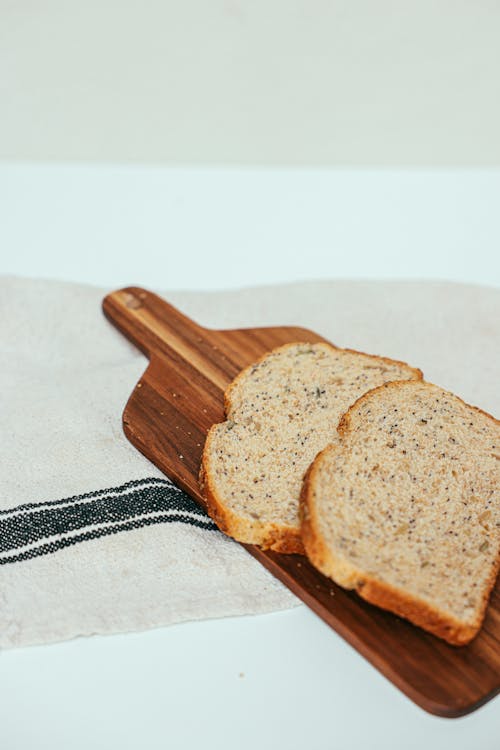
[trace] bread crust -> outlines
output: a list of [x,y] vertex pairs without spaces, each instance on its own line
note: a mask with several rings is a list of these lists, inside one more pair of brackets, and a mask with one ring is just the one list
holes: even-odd
[[[262,548],[286,554],[305,554],[300,525],[296,527],[284,526],[268,522],[264,523],[241,518],[227,508],[215,489],[213,476],[209,469],[211,442],[216,425],[208,431],[203,451],[199,476],[200,488],[206,503],[207,511],[220,530],[239,541],[245,543],[256,544]],[[313,345],[309,341],[295,341],[284,344],[265,353],[255,361],[239,372],[224,392],[224,409],[227,420],[231,418],[233,392],[244,378],[248,376],[256,366],[271,355],[301,345]],[[313,342],[333,351],[343,351],[388,363],[392,366],[396,364],[409,369],[416,380],[422,380],[423,376],[421,369],[410,367],[407,363],[377,355],[371,355],[351,349],[342,349],[328,342]]]
[[208,433],[203,452],[203,456],[199,476],[200,488],[206,503],[207,512],[221,531],[239,541],[245,543],[258,545],[263,549],[269,549],[277,552],[289,554],[305,554],[304,548],[299,528],[287,527],[269,523],[253,523],[248,519],[244,519],[238,516],[223,504],[214,488],[211,473],[206,470],[207,459],[214,430],[213,426]]
[[[305,341],[288,342],[265,353],[254,362],[244,368],[238,374],[229,385],[224,393],[224,410],[227,418],[229,417],[232,405],[231,400],[232,391],[238,386],[240,381],[250,373],[253,368],[254,368],[271,354],[277,353],[296,346],[299,344],[307,345],[312,343]],[[412,371],[415,376],[413,380],[423,381],[423,373],[421,369],[410,366],[406,362],[378,355],[369,354],[354,349],[338,347],[330,342],[322,341],[318,342],[312,342],[316,345],[319,344],[331,350],[347,352],[372,359],[377,359],[391,365],[397,365],[407,368]]]
[[[404,386],[411,382],[416,382],[413,380],[400,380],[398,381],[390,381],[374,388],[361,395],[349,408],[341,417],[338,424],[337,431],[341,436],[348,431],[353,412],[367,399],[371,398],[374,393],[390,388]],[[440,387],[433,383],[426,381],[422,377],[420,385],[426,387],[438,387],[440,390],[456,399],[469,408],[487,417],[498,426],[500,426],[500,420],[490,414],[479,407],[470,404],[466,402],[461,398],[455,394]]]
[[[335,446],[329,445],[317,455],[305,475],[300,498],[299,514],[301,521],[301,533],[307,557],[322,573],[346,588],[354,589],[365,600],[375,605],[399,615],[453,645],[458,646],[466,645],[476,636],[481,627],[490,595],[500,569],[500,552],[492,568],[483,592],[481,607],[475,620],[471,623],[464,623],[415,596],[384,582],[357,569],[350,563],[333,554],[322,538],[314,500],[314,486],[321,463],[331,451],[336,450]],[[392,381],[369,391],[361,396],[348,410],[339,421],[338,432],[341,438],[349,431],[353,413],[365,399],[369,399],[375,392],[388,388],[398,388],[410,381]],[[471,407],[491,419],[495,424],[500,425],[500,421],[478,407]],[[433,384],[424,381],[421,385],[433,387]],[[465,401],[459,399],[463,404],[470,407]]]

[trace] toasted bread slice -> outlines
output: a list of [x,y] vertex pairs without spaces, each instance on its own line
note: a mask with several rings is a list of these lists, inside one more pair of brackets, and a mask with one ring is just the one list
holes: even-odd
[[354,589],[366,600],[403,617],[455,645],[467,644],[480,629],[490,592],[494,584],[500,564],[500,422],[437,386],[425,382],[389,383],[362,396],[339,421],[339,439],[316,456],[306,475],[301,496],[302,537],[309,560],[323,573],[345,588]]
[[340,417],[350,404],[369,389],[388,381],[406,379],[421,379],[421,372],[401,362],[337,348],[327,343],[291,343],[277,348],[241,372],[225,392],[226,422],[211,427],[204,447],[200,479],[210,514],[221,530],[238,540],[282,552],[303,553],[298,511],[300,491],[303,475],[316,454],[332,440]]

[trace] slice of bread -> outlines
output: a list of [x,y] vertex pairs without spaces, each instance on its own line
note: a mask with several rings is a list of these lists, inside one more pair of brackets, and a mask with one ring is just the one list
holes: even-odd
[[225,392],[226,422],[215,425],[209,431],[204,448],[200,476],[200,481],[210,514],[221,530],[238,540],[282,552],[303,553],[298,510],[301,485],[304,474],[315,455],[333,439],[340,416],[359,396],[374,387],[388,381],[407,379],[421,379],[422,373],[404,363],[338,348],[326,343],[291,343],[279,347],[242,371]]
[[345,414],[338,425],[339,439],[316,457],[306,475],[301,496],[302,534],[307,555],[317,568],[343,587],[355,589],[364,599],[401,616],[455,645],[469,643],[481,626],[490,592],[494,584],[500,561],[500,421],[434,385],[423,382],[401,382],[378,387],[360,398]]

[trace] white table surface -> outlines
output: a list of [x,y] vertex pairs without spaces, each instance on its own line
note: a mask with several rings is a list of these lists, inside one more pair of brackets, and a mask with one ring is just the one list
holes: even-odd
[[[0,164],[0,272],[91,282],[115,288],[130,283],[166,289],[228,287],[312,278],[438,278],[500,285],[500,171],[379,171],[174,169],[115,166],[65,166]],[[84,638],[49,646],[4,651],[0,655],[0,747],[4,750],[50,749],[54,750],[164,748],[260,748],[410,749],[497,750],[500,746],[500,698],[495,699],[468,717],[452,720],[433,717],[415,706],[307,608],[300,608],[266,615],[187,623],[138,634]]]

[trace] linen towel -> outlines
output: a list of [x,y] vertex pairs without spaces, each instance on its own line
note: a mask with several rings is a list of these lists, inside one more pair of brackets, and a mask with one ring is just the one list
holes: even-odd
[[[83,635],[142,630],[187,620],[269,611],[294,606],[299,601],[240,546],[220,533],[201,509],[127,442],[120,427],[123,407],[146,366],[146,359],[102,317],[100,304],[107,290],[74,284],[6,277],[0,279],[0,387],[2,408],[0,496],[0,648],[53,642]],[[441,283],[320,281],[216,292],[159,292],[200,324],[216,328],[273,325],[298,325],[312,328],[338,345],[401,359],[423,369],[425,377],[498,416],[500,412],[499,372],[500,356],[500,289]]]

